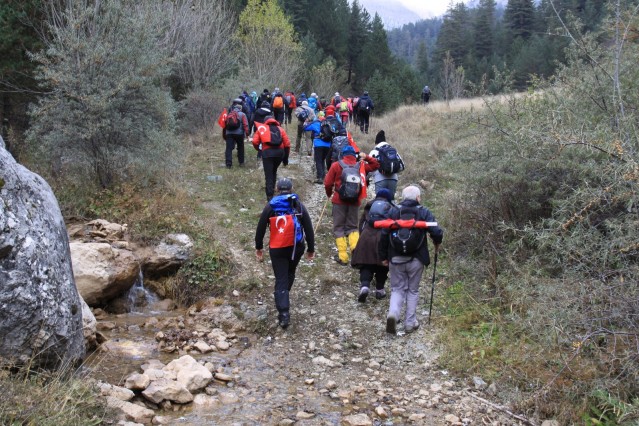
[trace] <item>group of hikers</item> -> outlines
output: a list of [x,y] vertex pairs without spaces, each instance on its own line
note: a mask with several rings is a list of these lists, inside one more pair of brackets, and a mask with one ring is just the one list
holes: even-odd
[[[386,322],[386,331],[395,335],[402,308],[405,304],[404,331],[410,333],[419,327],[416,314],[421,276],[430,259],[426,235],[430,235],[435,247],[435,257],[443,238],[443,233],[429,209],[421,205],[421,191],[417,186],[409,185],[402,190],[402,202],[394,203],[399,176],[406,166],[397,150],[387,142],[383,129],[376,134],[374,149],[368,154],[360,150],[345,125],[351,118],[351,108],[345,115],[340,114],[341,104],[353,104],[337,93],[322,107],[315,93],[301,101],[299,107],[293,93],[281,103],[274,99],[287,96],[276,88],[272,94],[265,90],[257,100],[263,99],[260,108],[252,115],[244,111],[247,94],[234,100],[230,111],[218,119],[226,141],[226,166],[231,167],[230,158],[233,147],[237,144],[239,165],[244,164],[243,139],[252,133],[251,143],[261,156],[265,177],[266,204],[259,219],[255,236],[255,248],[258,261],[263,261],[264,237],[269,228],[269,253],[275,277],[274,298],[280,326],[285,329],[290,325],[290,306],[289,295],[294,282],[297,267],[305,251],[307,260],[313,260],[315,253],[315,236],[311,218],[306,208],[293,190],[293,181],[289,178],[276,179],[279,165],[287,166],[292,144],[283,125],[294,115],[299,120],[295,151],[300,153],[302,132],[310,132],[313,142],[316,183],[323,184],[326,195],[332,204],[333,233],[337,250],[334,260],[338,265],[359,268],[360,289],[357,298],[360,303],[365,303],[374,281],[376,299],[386,298],[385,284],[390,274],[391,297]],[[358,101],[370,105],[367,115],[361,108],[356,114],[361,132],[368,133],[368,118],[374,104],[365,91]],[[360,207],[367,198],[371,180],[374,185],[375,197],[366,203],[360,217]],[[278,112],[278,105],[290,105]]]

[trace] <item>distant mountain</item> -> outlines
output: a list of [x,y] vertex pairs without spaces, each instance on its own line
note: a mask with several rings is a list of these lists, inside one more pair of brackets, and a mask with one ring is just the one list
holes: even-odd
[[376,12],[380,15],[386,29],[396,28],[408,23],[415,22],[421,19],[419,15],[407,8],[398,1],[396,0],[360,0],[359,2],[369,13],[373,17]]

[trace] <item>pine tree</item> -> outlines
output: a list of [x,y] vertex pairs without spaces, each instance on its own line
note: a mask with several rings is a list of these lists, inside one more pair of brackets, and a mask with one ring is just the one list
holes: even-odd
[[504,16],[505,25],[510,29],[513,38],[521,37],[527,39],[533,34],[535,26],[535,10],[533,0],[508,0]]
[[480,2],[476,12],[476,18],[474,24],[474,47],[475,57],[479,60],[490,57],[493,52],[493,32],[494,26],[495,0],[480,0]]
[[420,78],[426,80],[428,76],[429,68],[429,64],[428,52],[425,41],[422,40],[419,44],[417,51],[415,60],[416,68]]
[[366,41],[369,35],[370,17],[365,9],[361,8],[357,0],[354,0],[351,9],[348,25],[348,37],[347,52],[346,56],[347,60],[347,83],[351,84],[353,71],[355,71]]
[[370,36],[366,44],[363,54],[365,62],[365,69],[366,77],[370,76],[375,70],[379,70],[384,75],[389,71],[393,60],[392,54],[389,49],[385,30],[380,16],[376,13],[371,24],[371,31]]

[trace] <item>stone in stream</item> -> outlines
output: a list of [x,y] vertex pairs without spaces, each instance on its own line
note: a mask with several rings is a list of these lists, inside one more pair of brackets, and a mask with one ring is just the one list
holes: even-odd
[[207,368],[200,364],[193,358],[189,355],[185,355],[178,359],[171,362],[162,370],[170,372],[172,371],[176,373],[176,378],[177,382],[183,385],[191,392],[205,388],[213,378],[212,373]]
[[154,416],[154,411],[144,407],[112,397],[107,397],[107,406],[119,410],[124,420],[128,420],[144,424],[150,424]]
[[172,380],[161,379],[151,383],[142,393],[145,398],[154,403],[158,404],[165,400],[183,404],[193,401],[193,396],[184,385]]
[[344,417],[341,421],[341,426],[372,426],[372,420],[365,414],[361,413],[359,414],[355,414]]

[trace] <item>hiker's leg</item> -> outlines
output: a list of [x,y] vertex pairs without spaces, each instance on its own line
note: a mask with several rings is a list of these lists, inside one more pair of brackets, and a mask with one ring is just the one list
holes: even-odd
[[273,197],[274,193],[274,189],[275,183],[273,170],[274,166],[274,158],[262,157],[265,180],[265,192],[268,201]]
[[238,161],[240,165],[243,165],[245,160],[244,141],[244,134],[238,136],[236,140],[237,146],[237,151]]
[[298,243],[295,248],[295,254],[293,259],[289,262],[288,267],[288,290],[290,291],[294,283],[296,272],[297,267],[304,253],[305,247],[304,243]]
[[397,321],[401,312],[401,309],[406,297],[408,286],[406,275],[404,271],[404,265],[396,265],[391,263],[389,267],[391,280],[391,294],[388,314],[393,316]]
[[230,168],[232,165],[232,152],[234,148],[235,142],[235,141],[232,135],[227,135],[226,139],[225,158],[225,165]]
[[314,147],[314,158],[316,169],[316,175],[318,180],[322,180],[324,179],[325,171],[325,167],[323,153],[323,148],[321,147]]
[[416,315],[416,310],[419,299],[419,288],[424,266],[416,257],[412,261],[406,264],[407,288],[405,322],[405,327],[413,327],[417,324]]
[[360,287],[370,287],[370,283],[372,282],[373,276],[373,266],[371,265],[363,265],[360,269]]
[[295,152],[299,154],[301,147],[301,143],[303,132],[303,123],[299,122],[299,119],[298,121],[297,130],[297,134],[295,146]]
[[375,265],[374,270],[375,279],[376,283],[376,290],[383,290],[388,277],[389,269],[387,266],[379,265]]
[[272,265],[275,278],[274,299],[276,308],[279,314],[288,313],[290,305],[289,301],[288,278],[288,269],[289,257],[285,254],[281,253],[281,249],[274,249],[278,252],[274,254],[274,250],[270,250],[271,263]]

